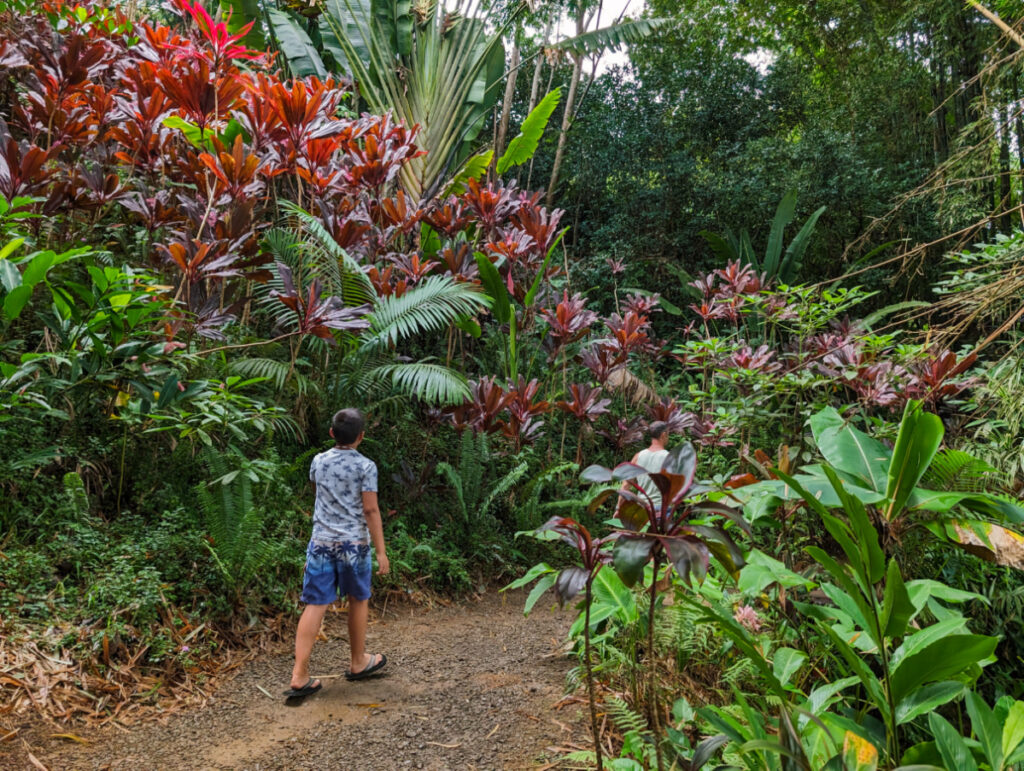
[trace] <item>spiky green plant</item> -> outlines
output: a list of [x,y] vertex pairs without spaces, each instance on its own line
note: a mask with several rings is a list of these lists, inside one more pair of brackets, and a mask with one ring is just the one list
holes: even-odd
[[272,555],[272,543],[264,537],[264,512],[256,505],[253,493],[254,478],[259,479],[239,451],[232,448],[223,453],[207,449],[203,454],[203,459],[211,477],[210,481],[198,484],[194,487],[208,537],[204,542],[227,588],[233,592],[235,601],[240,598],[245,587],[268,563]]
[[456,528],[455,535],[466,548],[478,546],[480,540],[486,540],[488,522],[492,520],[491,512],[498,503],[526,473],[528,465],[525,461],[516,465],[496,481],[491,479],[489,471],[493,465],[486,434],[482,433],[476,435],[467,430],[462,434],[459,459],[457,468],[446,462],[437,463],[436,473],[445,479],[455,494],[454,505],[449,507],[452,523]]

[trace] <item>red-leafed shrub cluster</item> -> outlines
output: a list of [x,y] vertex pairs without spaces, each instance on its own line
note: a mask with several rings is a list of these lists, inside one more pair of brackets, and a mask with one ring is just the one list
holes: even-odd
[[[230,35],[224,22],[215,22],[198,2],[175,1],[187,33],[131,21],[117,8],[55,0],[44,4],[45,13],[18,18],[7,12],[0,33],[0,77],[11,111],[0,122],[0,193],[7,198],[33,197],[33,209],[46,216],[34,221],[35,236],[49,244],[95,243],[97,230],[116,245],[120,259],[161,272],[181,318],[167,327],[169,335],[220,337],[245,298],[247,282],[268,280],[271,258],[261,247],[261,232],[281,219],[280,200],[291,200],[317,216],[330,236],[364,268],[379,295],[400,295],[427,275],[449,275],[462,282],[476,281],[475,249],[490,255],[513,293],[521,299],[557,234],[561,211],[542,208],[538,197],[507,186],[470,181],[464,192],[422,201],[411,201],[397,184],[402,165],[421,154],[414,143],[418,127],[401,125],[388,116],[354,115],[347,109],[351,86],[341,79],[282,81],[272,57],[241,45],[246,29]],[[296,307],[307,331],[324,329]],[[422,239],[427,224],[440,238]],[[303,309],[321,300],[306,296]]]

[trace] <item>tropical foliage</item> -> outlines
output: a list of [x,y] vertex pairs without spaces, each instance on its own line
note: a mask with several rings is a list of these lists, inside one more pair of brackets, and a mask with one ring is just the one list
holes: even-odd
[[[159,702],[217,666],[230,647],[291,626],[309,523],[308,468],[338,407],[358,406],[370,416],[363,450],[376,461],[393,571],[381,588],[396,596],[468,592],[498,580],[529,589],[525,610],[572,607],[570,688],[586,687],[581,723],[593,742],[558,761],[583,768],[898,769],[1018,769],[1024,766],[1024,648],[1018,629],[1024,603],[1021,310],[1020,123],[1015,5],[987,8],[947,0],[889,3],[651,3],[647,17],[607,23],[605,3],[228,2],[120,3],[0,3],[0,631],[31,661],[80,661],[84,680],[39,700],[31,666],[6,681],[0,717],[62,704],[61,721]],[[669,428],[669,459],[653,471],[630,462],[656,422]],[[601,51],[630,44],[630,68],[598,68]]]

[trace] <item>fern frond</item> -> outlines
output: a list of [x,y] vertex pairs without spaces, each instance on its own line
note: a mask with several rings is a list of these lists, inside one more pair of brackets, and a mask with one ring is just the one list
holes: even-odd
[[944,449],[936,454],[923,479],[924,487],[953,492],[983,492],[992,488],[997,482],[998,470],[983,460],[960,450]]
[[462,479],[453,467],[449,463],[441,462],[436,465],[435,473],[444,478],[455,492],[459,507],[459,511],[462,521],[468,521],[469,517],[468,510],[466,504]]
[[480,510],[482,515],[488,513],[496,500],[497,500],[517,483],[526,472],[528,468],[528,464],[524,461],[519,464],[512,469],[500,480],[493,486],[490,493],[484,500]]
[[605,702],[606,711],[613,724],[622,733],[634,732],[647,733],[647,720],[627,703],[620,699],[612,697]]
[[490,457],[488,438],[485,433],[476,434],[471,431],[464,431],[461,438],[460,447],[459,473],[466,491],[467,507],[468,511],[479,511],[483,493],[483,479]]

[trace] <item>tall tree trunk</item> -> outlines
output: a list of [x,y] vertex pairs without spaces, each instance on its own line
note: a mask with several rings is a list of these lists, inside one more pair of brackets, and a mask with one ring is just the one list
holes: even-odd
[[1012,207],[1011,193],[1010,150],[1011,133],[1009,105],[1004,105],[1000,112],[1001,116],[999,162],[999,199],[997,211],[1001,211],[1000,220],[1000,229],[1008,235],[1012,229],[1012,223],[1009,211]]
[[514,98],[520,62],[520,54],[519,37],[517,32],[511,55],[511,69],[506,83],[495,147],[493,162],[496,166],[498,160],[504,152],[507,137],[512,105]]
[[539,97],[539,88],[543,64],[545,57],[545,50],[549,42],[551,27],[551,22],[548,22],[545,30],[542,48],[536,56],[529,100],[529,106],[527,114],[535,108]]
[[1020,100],[1020,71],[1015,67],[1011,77],[1011,93],[1013,102],[1014,122],[1017,146],[1018,158],[1018,173],[1024,173],[1024,114]]
[[558,181],[569,130],[571,125],[576,95],[581,75],[583,58],[579,55],[573,55],[574,64],[569,91],[565,103],[560,132],[546,197],[546,205],[550,208],[553,204],[554,195]]

